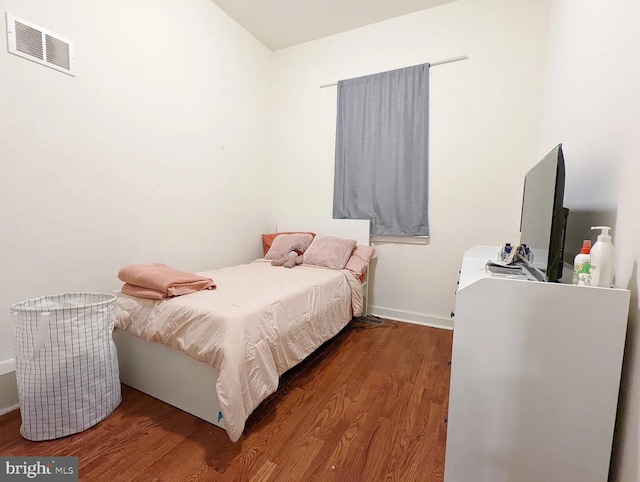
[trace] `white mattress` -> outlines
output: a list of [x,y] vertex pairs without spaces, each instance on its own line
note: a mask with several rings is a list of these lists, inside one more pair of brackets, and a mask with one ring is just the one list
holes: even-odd
[[355,316],[360,316],[362,309],[362,286],[348,270],[333,270],[304,265],[290,269],[271,266],[269,262],[259,260],[253,263],[198,273],[213,278],[218,288],[164,300],[147,300],[123,295],[117,300],[116,325],[149,342],[158,342],[168,347],[181,350],[195,359],[206,363],[218,370],[217,392],[227,431],[232,441],[236,441],[242,433],[246,419],[261,401],[277,389],[279,375],[297,364],[324,342],[336,334]]

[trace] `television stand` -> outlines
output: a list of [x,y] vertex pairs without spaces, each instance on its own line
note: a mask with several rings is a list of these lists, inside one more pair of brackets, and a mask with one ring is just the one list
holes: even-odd
[[465,253],[456,297],[445,469],[445,482],[546,481],[568,480],[584,482],[607,481],[616,412],[630,296],[630,291],[545,282],[494,275],[485,268],[487,261],[495,258],[498,248],[478,246]]

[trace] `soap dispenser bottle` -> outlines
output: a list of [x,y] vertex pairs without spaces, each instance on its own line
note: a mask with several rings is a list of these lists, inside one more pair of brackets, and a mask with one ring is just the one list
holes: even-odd
[[604,226],[597,226],[590,229],[595,230],[602,229],[602,233],[598,235],[596,243],[592,246],[590,254],[591,258],[590,278],[591,276],[591,286],[611,288],[613,280],[614,256],[614,249],[609,232],[611,228]]

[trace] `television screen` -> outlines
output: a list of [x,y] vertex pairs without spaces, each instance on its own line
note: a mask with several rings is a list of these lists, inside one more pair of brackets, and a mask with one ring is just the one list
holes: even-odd
[[520,227],[521,239],[521,244],[525,244],[533,251],[533,266],[544,273],[548,281],[558,281],[562,275],[564,241],[567,210],[563,208],[565,174],[564,157],[560,143],[529,171],[525,177]]

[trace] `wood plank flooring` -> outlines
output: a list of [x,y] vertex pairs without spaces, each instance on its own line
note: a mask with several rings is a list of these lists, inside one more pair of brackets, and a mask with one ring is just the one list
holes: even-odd
[[123,385],[123,402],[109,418],[87,431],[54,441],[28,442],[19,436],[20,414],[15,411],[0,417],[0,455],[79,456],[80,480],[135,481],[373,481],[389,480],[426,482],[443,480],[450,367],[452,331],[388,321],[379,326],[354,321],[306,360],[283,376],[278,391],[262,403],[248,420],[243,437],[234,445],[223,430]]

